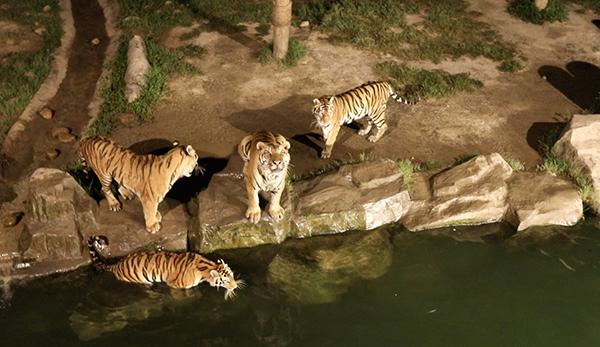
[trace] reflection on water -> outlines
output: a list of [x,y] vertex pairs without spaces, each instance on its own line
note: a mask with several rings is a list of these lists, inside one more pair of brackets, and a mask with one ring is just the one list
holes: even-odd
[[[204,284],[187,292],[170,289],[161,285],[150,287],[119,282],[111,275],[86,269],[40,279],[0,289],[11,303],[0,308],[0,344],[15,346],[95,346],[145,346],[166,345],[225,346],[380,346],[420,345],[501,346],[526,345],[562,346],[577,340],[577,345],[600,345],[600,319],[596,307],[600,307],[600,227],[597,220],[588,220],[574,229],[556,229],[554,238],[541,241],[530,236],[523,242],[506,239],[506,227],[501,225],[473,228],[450,228],[429,233],[413,233],[390,229],[289,241],[281,245],[225,251],[209,256],[222,257],[249,284],[234,300],[224,301],[223,294]],[[475,242],[458,242],[467,239]]]

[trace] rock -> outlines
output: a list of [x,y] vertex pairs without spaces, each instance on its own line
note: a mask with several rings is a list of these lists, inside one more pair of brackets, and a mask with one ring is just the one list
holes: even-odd
[[42,36],[46,31],[47,30],[43,27],[39,27],[34,30],[34,33],[40,36]]
[[592,115],[574,115],[562,136],[556,143],[553,148],[554,153],[568,161],[576,170],[580,170],[582,176],[587,178],[593,187],[591,206],[596,213],[600,214],[600,138],[600,114]]
[[307,20],[303,21],[300,24],[300,28],[309,28],[310,26],[310,25],[309,21],[305,21]]
[[54,138],[59,138],[57,137],[61,134],[68,134],[72,131],[69,128],[65,127],[55,127],[51,129],[51,136]]
[[57,158],[60,154],[60,151],[57,149],[50,149],[46,151],[46,156],[49,160],[53,160]]
[[2,225],[5,227],[13,227],[19,223],[24,215],[23,212],[13,212],[5,215],[2,219]]
[[244,215],[247,208],[247,197],[242,170],[243,164],[241,159],[236,156],[230,160],[229,164],[223,171],[212,176],[209,186],[198,195],[198,214],[192,221],[189,236],[190,248],[203,253],[211,252],[218,249],[249,247],[265,244],[281,243],[289,233],[290,225],[289,216],[291,207],[288,199],[282,199],[283,206],[286,210],[286,214],[283,220],[277,223],[272,223],[266,211],[262,207],[262,217],[260,222],[256,224],[249,222]]
[[137,117],[134,113],[130,112],[123,112],[125,113],[121,113],[118,115],[118,119],[120,123],[126,126],[128,126],[132,124],[136,121]]
[[95,46],[100,44],[100,42],[101,42],[99,38],[93,38],[90,42],[91,44]]
[[125,96],[129,103],[135,100],[139,97],[146,82],[146,77],[150,67],[149,63],[146,57],[146,51],[143,39],[139,35],[134,35],[132,39],[129,42],[127,57],[127,63],[128,65],[125,76]]
[[346,292],[353,282],[359,280],[371,280],[384,275],[392,262],[393,249],[388,231],[379,229],[368,232],[359,232],[341,236],[331,236],[324,238],[287,242],[283,246],[283,250],[276,255],[268,266],[267,282],[271,285],[285,293],[288,298],[294,301],[306,304],[328,303],[337,300],[339,296]]
[[94,214],[97,207],[96,203],[79,185],[70,175],[60,170],[47,168],[38,168],[30,177],[27,211],[25,219],[25,227],[19,239],[19,248],[25,258],[29,258],[39,261],[47,261],[74,260],[81,265],[86,263],[90,260],[87,252],[82,245],[82,235],[96,233],[98,229]]
[[548,173],[540,173],[518,172],[509,180],[509,198],[510,212],[507,216],[507,220],[521,231],[534,226],[560,225],[569,226],[576,224],[583,216],[583,204],[575,185],[569,181],[552,175]]
[[549,0],[534,0],[534,3],[536,7],[539,11],[545,10],[548,5]]
[[414,201],[402,221],[409,230],[414,231],[458,225],[477,225],[497,222],[503,219],[508,207],[507,198],[508,190],[506,180],[512,175],[512,169],[498,153],[487,155],[480,155],[462,164],[436,175],[432,179],[432,197],[426,200]]
[[68,143],[73,142],[76,138],[76,136],[70,133],[59,133],[56,138],[57,138],[59,142],[64,143]]
[[53,118],[54,114],[54,110],[53,110],[48,107],[44,107],[37,113],[43,118],[49,120]]
[[370,230],[389,223],[393,223],[399,220],[407,210],[410,203],[410,197],[402,179],[402,175],[394,161],[387,159],[382,159],[376,161],[344,166],[335,173],[321,176],[311,180],[298,184],[294,189],[299,198],[293,219],[292,237],[307,237],[316,235],[337,233],[349,230]]
[[43,7],[43,12],[49,12],[51,9],[50,5],[47,5]]
[[247,199],[244,181],[241,171],[243,165],[240,158],[231,159],[227,168],[220,173],[214,175],[207,189],[201,192],[198,199],[199,211],[192,223],[189,239],[191,248],[203,253],[221,249],[248,247],[272,243],[280,243],[288,237],[307,237],[315,235],[340,233],[349,230],[368,230],[399,220],[409,204],[409,195],[403,184],[401,175],[393,160],[382,160],[342,167],[336,172],[297,184],[291,193],[285,193],[281,203],[286,210],[284,220],[274,224],[263,207],[262,220],[257,224],[250,223],[244,216],[247,206]]

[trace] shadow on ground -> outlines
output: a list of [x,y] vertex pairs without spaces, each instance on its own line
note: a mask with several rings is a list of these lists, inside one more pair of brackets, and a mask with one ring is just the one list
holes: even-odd
[[578,106],[585,110],[590,110],[593,106],[600,92],[600,69],[595,65],[586,62],[578,61],[574,61],[567,64],[565,69],[556,66],[544,65],[538,69],[539,75],[547,80],[552,85]]

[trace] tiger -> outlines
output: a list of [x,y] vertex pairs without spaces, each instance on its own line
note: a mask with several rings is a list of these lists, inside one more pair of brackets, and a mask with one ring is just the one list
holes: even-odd
[[321,158],[325,159],[330,157],[334,142],[342,125],[367,117],[367,121],[357,133],[362,136],[368,135],[374,124],[376,128],[368,138],[368,142],[376,142],[381,138],[387,129],[385,113],[389,96],[398,102],[408,104],[415,104],[399,96],[393,89],[390,83],[383,81],[371,81],[335,96],[327,95],[313,99],[313,108],[312,112],[315,119],[316,126],[321,130],[326,147],[321,151]]
[[130,200],[136,195],[141,201],[145,218],[145,225],[148,232],[155,233],[161,228],[162,216],[158,210],[158,206],[176,181],[183,176],[189,177],[194,172],[204,172],[198,164],[198,155],[190,145],[181,145],[177,142],[173,143],[174,147],[165,154],[161,155],[148,154],[144,155],[139,155],[128,149],[122,147],[111,140],[100,136],[94,136],[82,140],[79,149],[80,158],[84,167],[90,167],[98,177],[102,186],[102,191],[108,202],[109,211],[117,211],[121,210],[121,205],[111,190],[111,181],[116,181],[119,185],[118,192],[126,200]]
[[259,205],[259,192],[264,193],[269,193],[269,201],[268,212],[272,219],[277,222],[283,218],[285,212],[280,204],[280,200],[285,187],[288,168],[290,160],[290,153],[289,155],[290,144],[284,136],[265,131],[250,134],[242,139],[238,147],[238,152],[244,162],[243,173],[245,178],[245,182],[248,200],[248,207],[245,213],[245,217],[249,219],[252,223],[257,223],[261,217],[261,211]]
[[130,254],[113,263],[108,263],[101,254],[108,248],[109,242],[107,237],[103,235],[94,235],[89,238],[87,243],[94,268],[99,271],[109,271],[120,281],[143,284],[164,283],[171,288],[180,289],[189,289],[207,281],[209,285],[218,288],[226,288],[225,299],[236,297],[236,289],[242,289],[245,285],[244,281],[240,279],[236,280],[232,271],[226,263],[221,259],[214,262],[198,254],[190,252],[181,253],[164,251],[140,252]]

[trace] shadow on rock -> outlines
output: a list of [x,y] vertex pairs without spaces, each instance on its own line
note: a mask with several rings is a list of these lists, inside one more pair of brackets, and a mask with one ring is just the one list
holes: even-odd
[[557,89],[573,102],[583,109],[589,110],[593,107],[600,90],[600,67],[586,62],[578,61],[574,61],[567,64],[565,69],[555,66],[544,65],[538,69],[539,75],[547,80],[553,86]]
[[600,28],[600,19],[596,19],[592,20],[592,22],[599,30]]
[[280,290],[293,301],[304,303],[326,303],[335,301],[338,297],[347,291],[353,282],[362,279],[374,279],[384,275],[391,264],[393,250],[388,231],[380,229],[372,232],[358,232],[342,236],[334,236],[289,242],[286,247],[274,257],[268,267],[267,282]]

